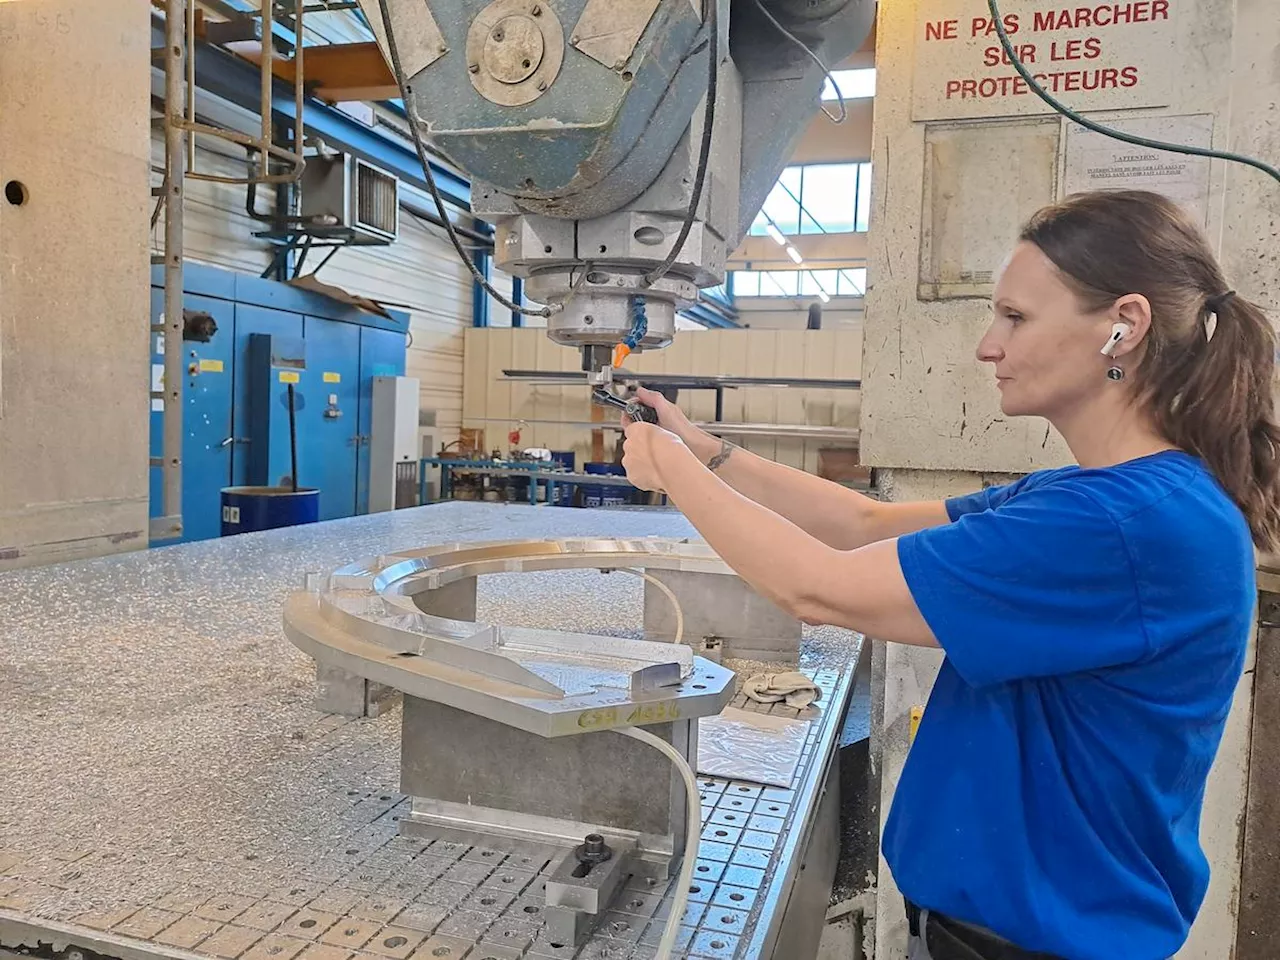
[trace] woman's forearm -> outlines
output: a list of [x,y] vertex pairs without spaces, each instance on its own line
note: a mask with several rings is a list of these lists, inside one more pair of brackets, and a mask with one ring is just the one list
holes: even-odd
[[768,460],[740,448],[731,448],[728,458],[716,472],[724,481],[745,496],[785,517],[812,536],[837,549],[853,549],[868,542],[870,508],[874,501],[853,490],[806,472]]
[[803,471],[771,461],[699,431],[700,437],[685,439],[690,448],[705,465],[717,455],[727,456],[715,471],[722,480],[743,495],[789,520],[810,535],[835,549],[849,550],[947,521],[945,509],[937,503],[888,504],[882,503],[836,483]]
[[689,448],[677,441],[655,451],[662,488],[707,541],[741,578],[784,610],[808,623],[831,623],[874,634],[878,638],[914,644],[937,645],[906,587],[897,559],[896,544],[889,540],[854,550],[838,550],[820,542],[794,523],[738,492],[709,472]]

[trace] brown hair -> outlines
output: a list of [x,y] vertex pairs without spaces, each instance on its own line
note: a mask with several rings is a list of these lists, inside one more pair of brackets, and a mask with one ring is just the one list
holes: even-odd
[[[1255,544],[1264,551],[1280,546],[1280,428],[1275,419],[1273,397],[1276,333],[1258,306],[1231,292],[1203,233],[1175,203],[1153,192],[1107,191],[1075,195],[1036,213],[1024,227],[1019,238],[1034,244],[1052,261],[1088,311],[1104,310],[1125,294],[1141,294],[1150,302],[1151,324],[1134,377],[1139,397],[1164,438],[1202,460],[1248,520]],[[1216,312],[1216,326],[1210,341],[1206,325]]]

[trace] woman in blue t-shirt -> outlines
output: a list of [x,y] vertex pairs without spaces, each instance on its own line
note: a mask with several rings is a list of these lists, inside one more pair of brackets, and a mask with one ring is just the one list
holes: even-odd
[[1280,537],[1280,433],[1272,408],[1275,335],[1262,311],[1231,291],[1202,233],[1173,203],[1148,192],[1108,192],[1077,196],[1037,213],[1025,227],[995,285],[992,321],[977,349],[978,360],[991,364],[1005,415],[1045,417],[1064,437],[1077,465],[1032,474],[1010,485],[939,503],[884,503],[748,453],[695,429],[677,408],[652,392],[640,396],[659,412],[661,426],[629,424],[623,462],[633,484],[665,491],[727,562],[755,588],[806,622],[840,624],[881,640],[942,648],[946,655],[900,781],[883,837],[883,853],[908,904],[913,959],[1063,957],[1072,960],[1160,960],[1177,952],[1204,898],[1209,870],[1197,836],[1206,781],[1242,669],[1255,604],[1254,549],[1274,550]]

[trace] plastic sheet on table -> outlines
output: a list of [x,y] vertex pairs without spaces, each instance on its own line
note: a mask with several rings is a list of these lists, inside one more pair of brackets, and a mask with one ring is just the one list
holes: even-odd
[[799,763],[809,721],[755,713],[728,706],[719,716],[701,718],[699,722],[697,773],[789,788]]

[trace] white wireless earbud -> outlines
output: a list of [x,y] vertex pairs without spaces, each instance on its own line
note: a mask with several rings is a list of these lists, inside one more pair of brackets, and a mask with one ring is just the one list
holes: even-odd
[[1113,324],[1111,333],[1107,341],[1101,349],[1101,354],[1110,357],[1119,343],[1130,331],[1131,327],[1125,323],[1117,322]]

